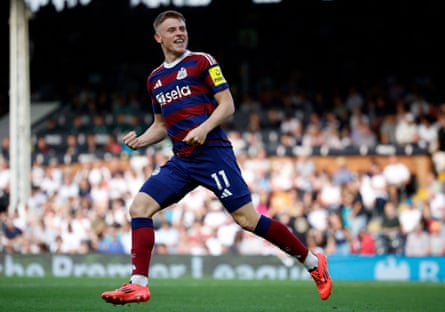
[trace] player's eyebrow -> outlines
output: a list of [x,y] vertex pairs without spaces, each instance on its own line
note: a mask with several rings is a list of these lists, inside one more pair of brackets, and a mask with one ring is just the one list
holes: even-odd
[[180,25],[182,26],[172,26],[167,28],[167,32],[172,32],[178,29],[182,31],[186,31],[186,26],[184,25]]

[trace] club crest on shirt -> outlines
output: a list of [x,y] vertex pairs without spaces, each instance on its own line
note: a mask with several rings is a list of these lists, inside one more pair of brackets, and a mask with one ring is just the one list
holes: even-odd
[[209,73],[214,85],[217,86],[222,85],[220,84],[226,83],[226,81],[222,73],[220,66],[215,66],[209,69]]
[[182,67],[181,67],[177,74],[176,79],[179,80],[186,78],[188,76],[186,68]]

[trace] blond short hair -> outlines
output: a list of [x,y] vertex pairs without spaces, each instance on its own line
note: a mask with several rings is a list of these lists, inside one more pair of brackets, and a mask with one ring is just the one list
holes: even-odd
[[185,22],[185,18],[182,13],[179,12],[175,10],[168,10],[160,13],[155,19],[153,23],[153,27],[155,32],[157,31],[158,26],[166,20],[166,19],[171,18],[179,19]]

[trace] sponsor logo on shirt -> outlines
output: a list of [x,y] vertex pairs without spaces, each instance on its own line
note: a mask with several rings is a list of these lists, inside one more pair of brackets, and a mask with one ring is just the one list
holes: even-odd
[[167,92],[162,92],[156,95],[156,99],[160,105],[165,105],[171,103],[171,102],[191,95],[191,91],[190,86],[186,85],[188,86],[181,86],[183,87],[177,86],[175,88]]

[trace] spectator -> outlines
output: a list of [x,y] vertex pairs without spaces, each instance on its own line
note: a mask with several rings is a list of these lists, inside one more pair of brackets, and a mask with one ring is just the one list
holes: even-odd
[[365,102],[363,97],[356,86],[354,85],[350,85],[348,89],[348,93],[345,99],[345,105],[349,112],[352,112],[357,109],[361,110],[364,106]]
[[82,237],[81,237],[73,230],[73,226],[71,222],[71,220],[66,220],[68,221],[66,227],[66,229],[62,229],[60,236],[61,240],[61,244],[58,251],[61,253],[68,253],[73,254],[78,253],[79,250],[81,245]]
[[88,128],[88,127],[86,124],[85,119],[83,114],[77,114],[72,118],[72,122],[71,123],[68,127],[68,133],[76,136],[82,133],[86,133]]
[[361,126],[365,125],[369,126],[370,125],[370,121],[369,116],[365,115],[362,109],[357,107],[351,110],[351,114],[349,118],[349,128],[351,129],[351,133],[358,131]]
[[68,134],[66,137],[66,147],[64,152],[65,156],[67,156],[71,157],[71,161],[76,162],[78,161],[78,156],[83,152],[83,148],[81,144],[79,144],[77,135],[75,134]]
[[209,232],[209,237],[205,240],[205,245],[209,253],[209,255],[214,256],[219,256],[227,252],[228,249],[223,244],[219,239],[217,235],[217,230],[212,228]]
[[2,226],[5,240],[4,245],[4,252],[9,253],[20,252],[23,245],[23,230],[14,224],[14,217],[6,217],[6,219]]
[[238,246],[238,250],[241,255],[267,255],[271,253],[270,247],[268,242],[264,240],[259,238],[250,232],[242,231],[241,238]]
[[9,161],[5,159],[0,159],[0,213],[5,211],[8,209],[9,203],[9,198],[10,184],[11,174],[9,166]]
[[396,134],[396,129],[397,123],[395,114],[391,113],[389,113],[383,117],[383,120],[378,129],[378,137],[381,144],[389,145],[390,144],[392,145],[397,143]]
[[[292,215],[287,214],[283,214],[280,216],[280,220],[289,227],[292,232],[304,243],[307,244],[307,238],[308,232],[310,228],[310,225],[308,221],[304,205],[301,201],[297,201],[294,206],[293,213]],[[287,217],[287,223],[282,217],[283,215]]]
[[445,112],[440,112],[437,123],[437,141],[432,148],[433,156],[432,156],[435,172],[442,175],[445,173]]
[[73,218],[71,224],[72,230],[76,237],[80,240],[81,246],[83,242],[90,242],[94,239],[91,236],[91,224],[88,213],[88,209],[83,207],[79,207],[76,211],[73,212]]
[[336,163],[337,167],[332,177],[334,184],[342,186],[349,183],[350,182],[352,182],[354,178],[353,174],[351,170],[348,166],[344,157],[337,157],[336,159]]
[[39,131],[38,135],[41,137],[44,135],[51,134],[60,134],[62,130],[62,127],[60,126],[55,118],[56,117],[51,117],[47,119],[46,120],[46,127],[45,127]]
[[36,254],[44,253],[49,251],[49,247],[46,242],[45,224],[42,219],[38,219],[33,213],[29,213],[28,218],[28,222],[26,227],[24,230],[25,239],[28,241],[29,250],[28,248],[27,253]]
[[340,150],[345,147],[342,140],[339,129],[334,126],[330,125],[325,130],[326,144],[327,148]]
[[431,255],[434,256],[445,256],[445,233],[442,222],[435,220],[434,220],[430,222],[429,227],[430,241],[430,245]]
[[260,188],[256,194],[254,194],[255,201],[256,205],[256,209],[258,212],[267,216],[270,216],[269,206],[270,204],[270,191],[266,189],[262,188]]
[[74,179],[73,175],[69,172],[65,172],[63,176],[63,181],[59,188],[58,189],[57,196],[60,202],[65,203],[67,202],[69,198],[74,198],[78,196],[79,192],[79,185]]
[[373,213],[374,216],[381,217],[384,212],[384,207],[389,198],[388,187],[387,181],[385,176],[380,165],[376,160],[372,160],[369,172],[370,178],[370,186],[374,195],[375,201]]
[[351,245],[351,254],[370,255],[375,255],[376,251],[374,239],[371,233],[370,234],[366,228],[362,228],[359,233],[358,236],[353,239]]
[[316,170],[314,161],[310,158],[307,152],[303,152],[298,155],[295,164],[296,177],[294,181],[295,181],[295,185],[299,193],[299,198],[301,199],[304,193],[309,192],[313,193],[313,188],[312,181],[314,177]]
[[351,132],[351,141],[352,145],[359,147],[363,147],[372,148],[377,144],[377,138],[375,134],[371,129],[369,125],[370,124],[363,123],[359,123]]
[[322,206],[327,209],[331,212],[338,212],[341,207],[341,200],[342,200],[341,196],[342,186],[334,181],[332,176],[327,176],[320,190],[319,195],[319,200]]
[[43,181],[45,174],[45,169],[42,163],[43,162],[38,159],[40,158],[37,158],[33,161],[31,169],[31,185],[41,187],[41,182]]
[[390,109],[388,101],[386,96],[382,92],[376,95],[374,99],[369,102],[367,109],[367,113],[370,117],[370,127],[374,133],[378,136],[378,133],[382,123],[384,120],[386,115],[390,115],[389,111]]
[[47,195],[43,192],[40,186],[31,186],[31,192],[30,197],[27,204],[28,208],[30,214],[37,216],[41,215],[43,212],[41,208],[42,206],[48,199]]
[[50,252],[56,254],[60,254],[64,253],[62,245],[63,245],[63,240],[61,236],[59,234],[55,239],[50,245],[49,248]]
[[295,134],[299,135],[301,132],[302,127],[302,123],[293,113],[289,112],[287,113],[286,113],[284,117],[280,123],[279,130],[280,128],[281,133],[292,135],[296,135]]
[[37,142],[35,146],[34,152],[37,154],[47,155],[54,154],[54,148],[48,145],[47,141],[46,141],[45,137],[41,136],[37,138]]
[[121,170],[116,168],[112,173],[111,171],[111,176],[108,182],[108,186],[107,186],[109,194],[110,194],[110,199],[120,199],[124,198],[126,193],[129,192],[128,186],[125,179],[125,173]]
[[435,185],[435,187],[430,188],[429,193],[429,199],[427,203],[427,206],[429,206],[429,212],[430,218],[443,222],[445,221],[445,194],[443,191],[443,187],[440,185]]
[[409,110],[412,115],[416,118],[424,117],[429,115],[431,111],[430,104],[419,91],[415,91],[412,101],[409,106]]
[[96,134],[92,133],[88,133],[86,137],[86,145],[84,149],[84,152],[90,154],[94,154],[98,151],[100,151],[100,148],[97,142]]
[[232,142],[233,147],[235,154],[238,158],[240,155],[240,154],[245,153],[246,147],[246,143],[242,137],[241,132],[237,130],[233,130],[229,132],[228,135]]
[[400,205],[399,210],[399,220],[401,227],[402,234],[407,235],[415,230],[418,225],[422,223],[422,213],[421,209],[417,208],[412,202],[408,202]]
[[93,116],[93,124],[91,128],[92,132],[97,135],[98,134],[102,134],[107,135],[109,132],[108,126],[106,125],[104,116],[100,114],[98,114]]
[[246,94],[243,98],[240,104],[240,109],[242,112],[246,112],[249,113],[255,111],[259,111],[261,107],[261,105],[255,98],[255,97],[250,94]]
[[215,199],[211,198],[206,201],[206,204],[208,211],[205,216],[203,220],[203,225],[208,227],[212,229],[216,229],[222,225],[226,222],[227,215],[220,202]]
[[349,112],[345,105],[345,104],[342,98],[339,94],[335,94],[332,99],[333,105],[334,106],[332,111],[341,123],[341,124],[345,124],[349,122],[348,120],[349,116]]
[[307,240],[309,248],[314,252],[326,252],[327,248],[328,242],[327,232],[319,230],[314,228],[310,228],[307,234]]
[[50,166],[46,167],[44,172],[44,176],[40,184],[41,189],[48,195],[46,196],[52,196],[58,192],[62,178],[62,175],[57,167],[48,167]]
[[249,115],[247,122],[247,126],[246,128],[248,132],[250,132],[255,133],[260,131],[261,127],[261,117],[258,111],[252,111]]
[[236,240],[239,236],[241,229],[237,223],[235,223],[231,217],[227,215],[225,221],[216,231],[216,236],[222,247],[225,253],[231,252],[235,252],[235,246],[237,242]]
[[112,154],[113,155],[120,155],[120,154],[122,151],[123,150],[121,145],[117,140],[117,139],[114,135],[110,134],[109,136],[108,134],[108,139],[104,147],[105,152],[108,152]]
[[91,185],[87,177],[81,177],[79,181],[77,182],[79,186],[77,195],[82,198],[90,199],[91,197]]
[[166,220],[160,220],[160,227],[156,231],[156,245],[164,245],[166,249],[166,254],[176,254],[176,248],[179,241],[179,232],[177,228],[172,225],[172,223]]
[[6,136],[2,138],[2,140],[0,150],[0,158],[4,160],[8,160],[9,162],[10,154],[10,140],[9,136]]
[[120,238],[119,231],[121,225],[115,224],[109,227],[108,227],[102,238],[98,241],[97,251],[100,252],[110,254],[125,254],[125,248]]
[[397,212],[396,207],[393,202],[389,201],[384,204],[384,212],[382,218],[380,231],[378,232],[377,241],[377,254],[401,254],[404,252],[403,248],[404,244],[401,226]]
[[408,167],[402,162],[400,160],[397,155],[390,155],[389,158],[389,162],[384,166],[383,170],[383,174],[385,177],[387,182],[389,194],[389,199],[396,203],[396,204],[400,203],[403,199],[407,198],[407,186],[410,182],[411,178],[411,174]]
[[[124,253],[129,255],[130,253],[131,255],[131,224],[129,219],[125,220],[121,227],[121,231],[120,235],[121,241],[123,245],[124,249]],[[180,242],[178,242],[178,247],[179,249]],[[181,235],[183,234],[182,232]]]
[[397,122],[395,132],[396,144],[404,146],[411,144],[416,144],[418,141],[418,131],[416,123],[414,117],[411,113],[406,113],[404,117]]
[[272,109],[274,108],[267,110],[265,117],[265,119],[261,124],[261,129],[264,130],[275,130],[280,129],[282,122],[283,118],[281,112],[277,109]]
[[437,141],[438,132],[436,127],[432,122],[431,117],[429,116],[422,115],[420,118],[420,124],[418,125],[418,129],[417,133],[418,137],[418,145],[423,148],[427,148],[429,150],[434,147],[434,143],[435,145]]
[[405,255],[413,257],[421,257],[430,255],[431,251],[430,246],[430,239],[428,233],[424,231],[422,224],[417,224],[415,228],[412,232],[408,233],[406,241],[405,250]]
[[351,250],[350,244],[351,238],[350,230],[345,227],[343,223],[341,215],[337,213],[330,213],[328,219],[328,241],[326,249],[327,254],[334,255],[349,255]]
[[323,208],[318,202],[314,202],[312,206],[311,205],[311,209],[308,213],[308,221],[312,229],[313,228],[319,231],[324,232],[327,230],[328,224],[328,213],[327,209]]
[[352,142],[351,135],[349,127],[343,127],[340,131],[340,141],[343,148],[347,149],[347,148],[352,146]]
[[353,190],[349,188],[345,188],[342,192],[342,204],[340,212],[341,214],[343,224],[345,228],[349,230],[352,238],[356,238],[359,233],[360,229],[366,227],[368,221],[362,204],[360,200],[355,197],[356,195]]
[[302,145],[305,147],[311,148],[324,146],[327,142],[326,143],[326,138],[319,125],[315,124],[310,124],[306,129],[305,133],[303,134],[302,141]]

